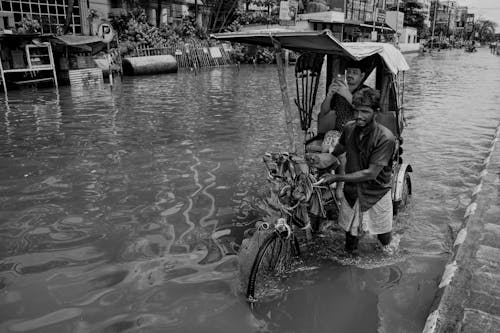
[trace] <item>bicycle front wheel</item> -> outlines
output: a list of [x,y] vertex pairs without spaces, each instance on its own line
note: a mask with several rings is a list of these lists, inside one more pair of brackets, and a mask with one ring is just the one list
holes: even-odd
[[247,298],[250,300],[256,300],[255,295],[262,296],[265,292],[271,288],[273,283],[277,283],[284,274],[291,267],[292,257],[299,254],[298,242],[294,235],[288,238],[281,237],[278,233],[274,232],[267,237],[259,248],[251,269],[247,289]]

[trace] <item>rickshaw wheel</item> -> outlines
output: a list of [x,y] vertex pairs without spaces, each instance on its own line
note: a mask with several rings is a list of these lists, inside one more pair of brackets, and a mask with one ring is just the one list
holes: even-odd
[[273,232],[266,238],[261,246],[260,246],[250,272],[246,295],[249,300],[255,301],[265,289],[278,280],[291,266],[292,258],[300,254],[300,249],[297,239],[293,233],[290,238],[281,237],[277,232]]
[[409,199],[411,195],[412,188],[411,187],[411,181],[410,176],[408,172],[405,172],[403,186],[401,200],[393,203],[393,214],[396,215],[405,209],[408,203]]

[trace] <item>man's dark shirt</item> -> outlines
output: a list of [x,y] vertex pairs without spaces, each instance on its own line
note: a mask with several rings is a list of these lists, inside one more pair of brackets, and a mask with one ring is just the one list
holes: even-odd
[[[381,165],[383,168],[374,180],[365,181],[356,183],[352,182],[345,182],[344,187],[344,194],[348,203],[353,207],[358,196],[357,186],[360,190],[359,197],[360,205],[363,212],[368,210],[386,194],[391,188],[392,159],[395,147],[395,137],[387,128],[374,121],[363,129],[357,126],[355,122],[350,122],[345,125],[341,136],[339,142],[344,148],[346,153],[346,174],[366,169],[368,169],[370,164]],[[362,132],[366,133],[361,137]]]

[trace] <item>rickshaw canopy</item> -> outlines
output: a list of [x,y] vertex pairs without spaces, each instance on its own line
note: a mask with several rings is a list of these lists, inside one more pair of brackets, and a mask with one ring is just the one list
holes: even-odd
[[240,32],[221,33],[213,35],[215,38],[229,41],[271,47],[275,41],[279,43],[282,48],[300,52],[312,52],[335,55],[358,61],[371,57],[380,57],[386,66],[392,73],[397,75],[399,72],[408,70],[409,66],[400,51],[391,44],[385,43],[366,42],[342,43],[335,38],[330,30],[318,31],[305,31],[301,32],[284,29],[268,29],[267,30]]

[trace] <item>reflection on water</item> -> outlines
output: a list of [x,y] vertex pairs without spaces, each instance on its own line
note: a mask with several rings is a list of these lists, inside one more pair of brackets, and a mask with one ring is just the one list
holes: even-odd
[[285,331],[296,332],[338,332],[420,332],[445,262],[450,229],[460,222],[482,160],[499,117],[495,107],[500,102],[499,59],[483,51],[470,55],[457,50],[430,55],[413,55],[408,58],[412,70],[407,77],[405,159],[413,165],[414,197],[410,208],[397,223],[405,256],[388,263],[363,268],[341,265],[330,257],[307,263],[284,282],[285,293],[276,300],[258,304],[252,312],[241,295],[235,254],[246,230],[260,217],[250,203],[264,184],[261,156],[264,152],[286,148],[286,135],[275,68],[270,66],[214,69],[199,73],[128,78],[111,91],[106,87],[94,91],[65,87],[59,89],[11,91],[0,107],[0,288],[0,331],[76,332],[167,331],[186,332],[216,331],[227,332]]

